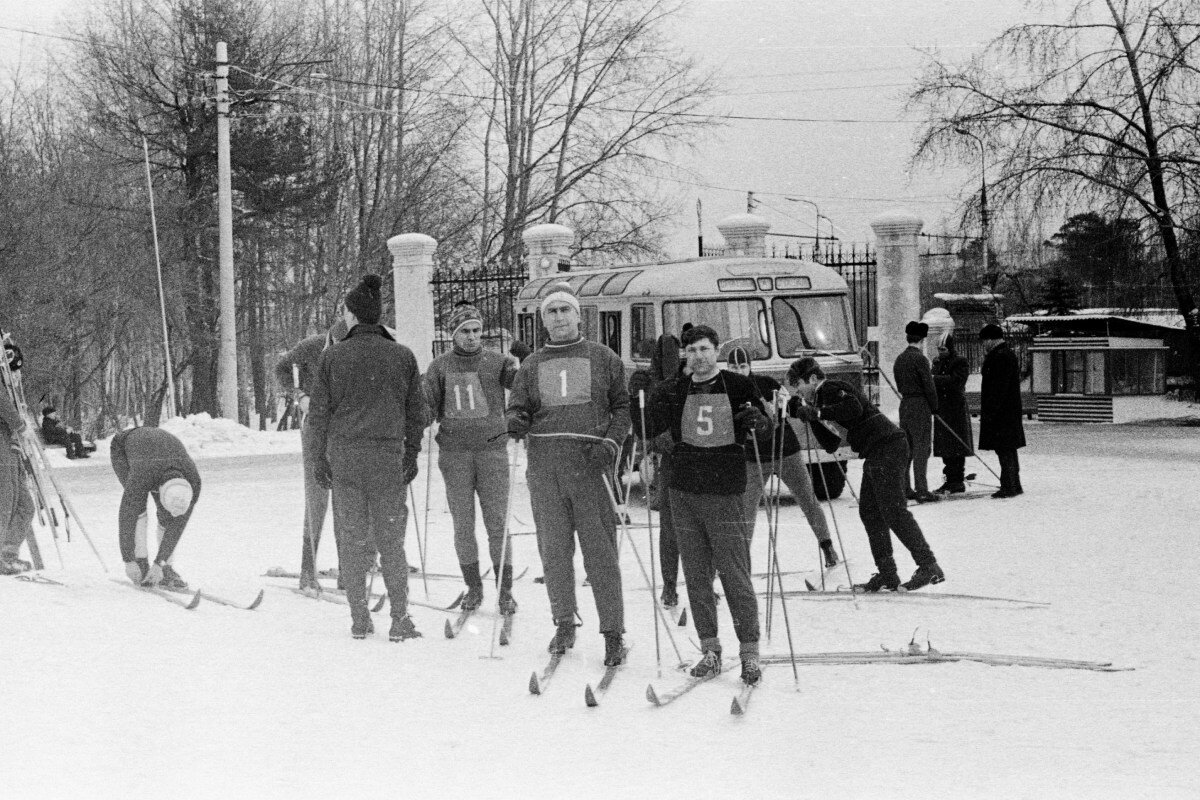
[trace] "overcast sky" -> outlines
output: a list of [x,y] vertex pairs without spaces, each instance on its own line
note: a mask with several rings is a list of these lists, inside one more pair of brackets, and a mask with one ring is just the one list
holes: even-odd
[[[907,168],[917,121],[903,110],[905,96],[922,63],[917,48],[938,48],[946,57],[965,58],[1005,28],[1029,16],[1022,0],[690,0],[672,32],[681,46],[704,65],[718,71],[723,93],[710,108],[720,114],[817,120],[812,122],[730,120],[707,138],[696,152],[678,154],[682,182],[666,184],[679,200],[680,213],[670,243],[676,255],[695,255],[696,199],[703,201],[706,242],[717,240],[715,223],[725,216],[746,210],[746,191],[755,191],[761,213],[777,232],[812,235],[816,214],[811,204],[788,202],[784,196],[802,197],[815,202],[843,241],[870,241],[869,220],[889,210],[906,209],[926,219],[926,231],[943,231],[956,210],[965,187],[973,191],[979,176],[970,168],[909,174]],[[77,14],[88,6],[86,0],[0,0],[0,25],[53,33],[64,14]],[[41,63],[45,39],[0,29],[0,58],[6,65]],[[822,236],[829,235],[829,224],[822,221]]]

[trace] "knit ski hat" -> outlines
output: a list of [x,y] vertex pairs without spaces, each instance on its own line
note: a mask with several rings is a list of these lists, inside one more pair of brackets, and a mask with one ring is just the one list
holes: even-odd
[[542,315],[546,313],[547,306],[552,302],[565,302],[572,306],[577,313],[580,311],[580,302],[568,283],[555,283],[551,288],[550,292],[543,298],[540,308]]
[[375,274],[365,274],[359,284],[347,293],[345,300],[346,307],[360,322],[368,324],[378,324],[382,311],[381,287],[382,283],[380,276]]
[[732,366],[752,366],[752,361],[748,352],[745,348],[739,345],[731,349],[728,355],[727,363]]
[[187,512],[191,505],[194,497],[193,490],[189,482],[181,477],[175,477],[164,482],[159,489],[159,498],[164,508],[173,516],[177,517]]
[[446,323],[452,337],[460,328],[467,323],[473,321],[478,321],[482,326],[482,317],[481,313],[476,306],[468,302],[463,302],[456,306]]

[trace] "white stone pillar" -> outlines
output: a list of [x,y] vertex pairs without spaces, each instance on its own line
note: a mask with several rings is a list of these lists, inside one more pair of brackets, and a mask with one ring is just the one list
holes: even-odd
[[923,220],[907,212],[893,212],[881,216],[870,222],[876,236],[877,260],[876,293],[878,312],[878,338],[879,368],[887,377],[880,376],[879,404],[881,411],[893,418],[898,417],[899,399],[886,382],[895,380],[892,371],[896,357],[907,345],[904,329],[907,323],[920,317],[919,283],[920,269],[918,247],[918,236],[923,226]]
[[548,276],[558,273],[562,264],[569,268],[570,262],[569,253],[576,234],[572,229],[553,223],[545,223],[530,227],[523,232],[522,238],[529,252],[528,258],[529,276],[530,280]]
[[716,224],[725,242],[725,257],[735,256],[762,258],[766,257],[766,236],[771,224],[759,216],[747,213],[734,215],[725,218]]
[[942,307],[936,307],[928,310],[920,320],[929,326],[929,332],[924,344],[924,352],[931,361],[938,356],[938,342],[943,334],[953,332],[955,328],[955,322],[948,310]]
[[433,358],[432,350],[435,331],[434,307],[431,285],[437,241],[431,237],[418,233],[408,233],[391,237],[387,243],[393,259],[393,277],[396,317],[395,326],[398,341],[412,349],[422,374],[426,371]]

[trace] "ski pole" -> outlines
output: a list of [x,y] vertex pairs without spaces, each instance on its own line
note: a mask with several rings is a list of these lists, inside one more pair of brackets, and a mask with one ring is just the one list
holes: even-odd
[[426,485],[424,515],[424,533],[425,541],[424,543],[427,547],[428,541],[430,497],[431,491],[432,469],[432,445],[434,444],[433,425],[431,424],[428,428],[427,454]]
[[[835,534],[842,557],[843,566],[846,573],[850,589],[850,595],[856,609],[859,609],[853,580],[851,576],[839,526],[832,502],[832,497],[825,474],[824,469],[820,467],[819,471],[824,492]],[[805,427],[806,450],[811,464],[814,459],[811,434],[807,422]],[[841,463],[834,460],[842,474],[845,485],[859,503],[858,496],[850,482],[847,474]],[[824,580],[824,570],[822,570],[822,580]]]
[[[760,482],[763,491],[760,497],[760,504],[765,503],[768,517],[768,554],[770,551],[771,509],[766,484],[765,474],[762,465],[761,456],[756,435],[752,429],[750,435]],[[768,590],[767,601],[769,609],[773,603],[773,570],[770,559],[768,562]],[[745,513],[750,513],[750,509],[745,509]],[[757,505],[753,512],[757,514]],[[769,640],[769,627],[768,629],[768,642]]]
[[506,508],[499,573],[496,575],[497,585],[500,589],[497,594],[497,607],[498,613],[493,622],[488,659],[500,659],[495,653],[497,634],[503,610],[500,593],[503,587],[504,575],[510,543],[510,523],[511,517],[507,512],[507,507],[512,505],[515,482],[513,475],[516,460],[514,456],[510,456],[507,465],[509,473],[509,484],[506,503]]
[[417,516],[415,498],[415,493],[410,482],[408,485],[410,501],[413,507],[411,516],[415,530],[421,564],[421,569],[422,577],[426,599],[429,600],[428,580],[426,566],[425,550],[421,535],[421,530],[417,522]]
[[[641,469],[640,474],[644,489],[647,514],[647,524],[648,552],[651,558],[650,570],[652,602],[657,605],[659,601],[658,597],[655,566],[652,561],[654,555],[652,513],[650,508],[649,485],[645,478],[645,472]],[[639,410],[641,425],[641,437],[643,466],[648,458],[646,417],[645,412],[645,404],[646,398],[644,389],[639,389]],[[658,676],[662,677],[661,651],[658,614],[653,614],[654,622],[656,661]]]

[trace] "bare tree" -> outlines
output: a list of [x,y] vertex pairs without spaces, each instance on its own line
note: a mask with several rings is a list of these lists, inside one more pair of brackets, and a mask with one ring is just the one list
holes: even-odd
[[1025,208],[1035,213],[1061,213],[1071,208],[1100,209],[1115,217],[1139,218],[1161,246],[1169,280],[1192,343],[1191,375],[1200,388],[1200,315],[1196,307],[1192,269],[1181,252],[1180,231],[1200,210],[1197,108],[1200,4],[1194,0],[1079,0],[1061,21],[1022,23],[1003,32],[981,54],[962,65],[947,63],[931,54],[928,69],[911,95],[912,103],[926,112],[928,123],[916,147],[915,161],[937,160],[948,153],[963,157],[976,145],[958,134],[963,129],[981,138],[988,156],[993,207]]

